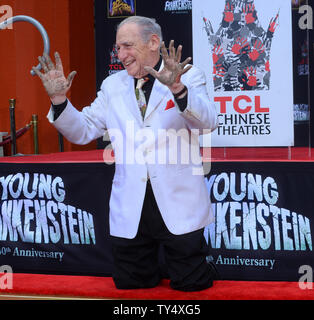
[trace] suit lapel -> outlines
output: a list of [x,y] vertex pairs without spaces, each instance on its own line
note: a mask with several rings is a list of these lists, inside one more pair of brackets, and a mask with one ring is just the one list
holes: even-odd
[[[156,79],[154,82],[154,83],[151,94],[149,100],[145,116],[145,119],[149,117],[152,112],[156,109],[165,96],[169,93],[169,89],[164,85],[161,83]],[[163,63],[162,61],[159,71],[163,68]]]
[[[128,75],[126,70],[121,79],[123,83],[126,87],[126,94],[124,98],[128,107],[132,113],[135,119],[141,123],[142,123],[142,116],[138,106],[135,94],[134,85],[134,78]],[[169,92],[169,90],[166,86],[161,83],[156,79],[153,86],[148,103],[147,108],[145,115],[145,119],[158,107],[160,103]],[[163,63],[162,61],[159,71],[163,68]]]
[[122,80],[126,88],[124,99],[126,102],[125,104],[129,110],[130,110],[133,115],[135,119],[141,123],[142,121],[142,116],[140,111],[138,105],[135,94],[134,85],[134,79],[133,77],[128,75],[126,71],[125,70],[125,75]]

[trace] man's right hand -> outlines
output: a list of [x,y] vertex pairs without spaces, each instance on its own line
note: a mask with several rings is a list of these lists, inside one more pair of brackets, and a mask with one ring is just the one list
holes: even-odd
[[70,73],[67,79],[65,78],[61,59],[59,53],[55,51],[55,65],[47,54],[42,57],[38,57],[38,59],[44,72],[44,73],[41,72],[35,67],[32,68],[35,73],[39,76],[51,100],[52,104],[56,105],[61,104],[66,101],[67,97],[66,96],[67,91],[70,89],[72,82],[77,72],[75,71]]

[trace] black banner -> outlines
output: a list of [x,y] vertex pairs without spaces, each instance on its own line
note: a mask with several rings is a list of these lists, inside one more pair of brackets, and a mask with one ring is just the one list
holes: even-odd
[[208,259],[215,262],[224,279],[267,280],[276,280],[297,281],[300,277],[298,272],[301,265],[314,265],[313,242],[314,218],[313,214],[314,202],[313,192],[314,188],[314,163],[249,162],[224,163],[213,163],[211,173],[207,176],[208,186],[217,222],[205,229],[205,236],[209,245],[209,254]]
[[109,205],[109,197],[114,169],[114,165],[108,165],[97,163],[82,164],[0,164],[0,171],[0,264],[10,265],[14,272],[22,272],[62,274],[83,274],[110,275],[112,259],[110,250],[108,217]]
[[299,6],[305,5],[305,0],[303,4],[299,3],[292,8],[292,16],[293,54],[293,82],[294,104],[294,124],[295,146],[309,146],[310,128],[309,124],[310,120],[310,103],[309,99],[310,95],[310,53],[311,49],[310,40],[310,36],[311,30],[302,28],[299,26],[300,20],[304,15],[299,12]]
[[[111,276],[112,262],[108,222],[109,202],[114,166],[100,163],[63,164],[0,164],[0,265],[10,265],[14,272]],[[242,280],[277,280],[296,281],[300,278],[299,269],[302,265],[314,265],[313,249],[314,205],[314,164],[310,162],[306,163],[258,162],[222,162],[212,164],[212,168],[206,179],[216,218],[215,223],[205,228],[204,235],[209,245],[207,259],[215,262],[223,279]],[[166,273],[161,250],[160,262],[162,270]]]

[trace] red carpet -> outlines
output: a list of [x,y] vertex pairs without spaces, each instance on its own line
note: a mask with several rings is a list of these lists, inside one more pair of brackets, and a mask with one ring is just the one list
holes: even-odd
[[13,274],[13,290],[1,290],[0,294],[61,296],[66,297],[103,298],[114,299],[164,300],[314,300],[314,289],[301,290],[296,282],[267,282],[245,281],[216,281],[213,287],[199,292],[186,293],[170,289],[168,280],[163,280],[161,284],[157,287],[152,289],[120,290],[116,289],[112,280],[110,277],[76,276],[52,275],[28,274]]
[[[291,148],[211,148],[211,151],[207,148],[203,148],[203,160],[207,162],[209,158],[213,162],[218,161],[264,161],[286,162],[290,161],[297,162],[314,162],[314,153],[313,149],[302,147],[293,147]],[[0,157],[0,163],[70,163],[88,163],[97,162],[101,163],[105,160],[110,163],[113,161],[112,155],[110,150],[93,150],[89,151],[85,151],[63,152],[39,155],[32,155],[9,157],[10,156]]]

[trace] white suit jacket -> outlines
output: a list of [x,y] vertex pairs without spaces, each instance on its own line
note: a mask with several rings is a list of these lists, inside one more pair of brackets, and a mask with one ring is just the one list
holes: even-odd
[[149,100],[144,120],[141,115],[136,99],[134,87],[134,80],[126,71],[122,71],[105,78],[94,102],[80,112],[68,101],[67,106],[55,122],[53,119],[53,110],[49,110],[48,119],[70,142],[77,144],[86,144],[95,139],[103,136],[107,129],[114,150],[116,166],[115,173],[112,183],[109,218],[111,235],[124,238],[135,238],[138,228],[145,194],[147,179],[149,177],[158,206],[164,221],[170,232],[178,235],[198,230],[212,222],[213,218],[211,212],[209,195],[203,175],[199,171],[202,165],[199,155],[198,133],[202,134],[204,129],[214,130],[217,125],[217,113],[207,94],[204,73],[194,67],[182,76],[182,81],[188,89],[188,102],[185,111],[181,112],[170,90],[156,79]]

